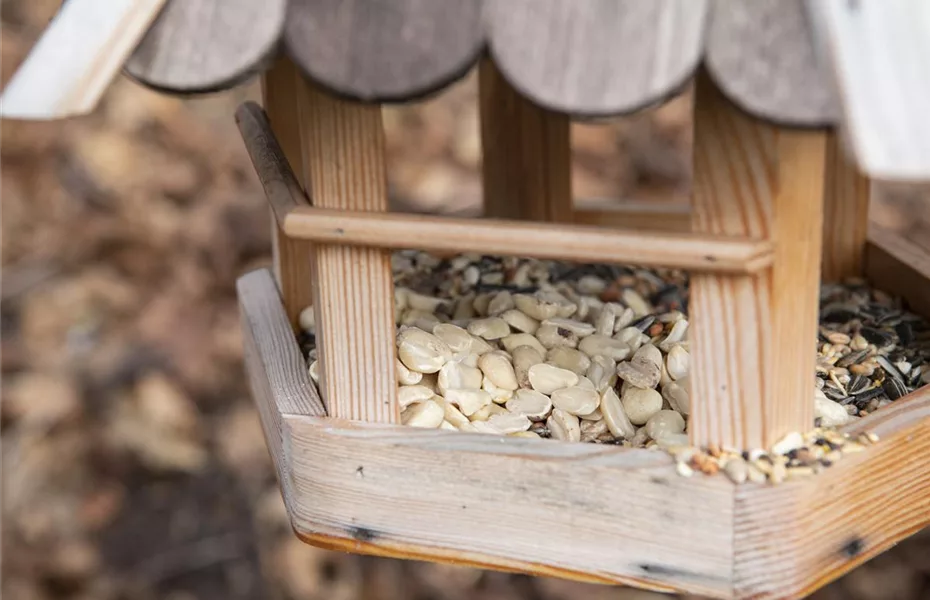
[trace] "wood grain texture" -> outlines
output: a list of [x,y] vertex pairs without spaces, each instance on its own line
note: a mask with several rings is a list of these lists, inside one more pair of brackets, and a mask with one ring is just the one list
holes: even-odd
[[873,223],[870,227],[866,249],[865,273],[869,281],[878,288],[890,293],[903,297],[914,312],[930,319],[930,254],[923,248],[894,231],[879,226]]
[[110,83],[165,5],[166,0],[69,0],[61,8],[6,86],[0,99],[0,117],[11,119],[42,120],[58,119],[90,113],[94,109]]
[[759,118],[792,125],[823,125],[835,122],[839,110],[827,71],[818,58],[803,0],[712,0],[712,8],[709,20],[705,64],[721,89],[742,109]]
[[654,0],[647,2],[631,0],[490,0],[484,3],[488,43],[496,63],[506,78],[519,90],[538,104],[552,110],[590,116],[628,113],[671,96],[689,79],[701,58],[706,0]]
[[419,554],[461,557],[462,561],[533,570],[535,565],[590,574],[598,578],[662,590],[683,589],[721,598],[729,592],[732,484],[723,479],[686,479],[677,475],[669,457],[663,453],[432,430],[363,425],[305,417],[286,417],[294,486],[294,527],[302,535],[354,540],[392,552],[416,550]]
[[735,556],[734,580],[736,597],[760,599],[802,598],[870,559],[904,538],[930,524],[930,461],[925,460],[930,448],[930,387],[926,386],[846,428],[854,433],[869,430],[879,434],[881,441],[860,454],[848,456],[815,478],[788,482],[776,488],[753,485],[739,486],[736,491]]
[[321,244],[345,244],[397,249],[411,248],[436,251],[468,252],[575,261],[619,263],[687,269],[697,272],[728,273],[759,273],[772,264],[772,243],[745,238],[656,231],[642,232],[590,226],[532,223],[511,220],[477,219],[401,214],[373,214],[360,211],[330,210],[298,206],[286,217],[284,230],[290,237],[310,239]]
[[282,420],[285,414],[295,414],[321,416],[325,415],[324,407],[309,376],[308,371],[293,334],[272,274],[266,268],[242,275],[237,282],[246,369],[253,399],[259,411],[268,448],[273,460],[288,512],[293,512],[290,467],[285,455]]
[[822,210],[823,134],[779,130],[745,114],[725,98],[703,71],[696,85],[694,175],[692,212],[694,232],[771,239],[776,244],[773,270],[753,276],[693,275],[691,279],[692,409],[688,429],[693,443],[700,445],[714,443],[737,448],[768,447],[787,432],[808,430],[813,414],[809,370],[814,358],[808,347],[815,336]]
[[883,0],[879,2],[809,2],[808,7],[817,37],[829,64],[842,102],[844,121],[860,169],[872,179],[923,182],[930,181],[930,121],[926,115],[926,98],[930,96],[930,4],[921,0]]
[[572,199],[570,121],[567,115],[552,112],[536,105],[518,93],[501,75],[491,60],[486,57],[479,64],[479,95],[484,215],[490,217],[555,222],[571,222],[573,212]]
[[283,297],[286,311],[294,329],[298,330],[300,312],[313,303],[313,245],[307,241],[287,238],[281,230],[286,213],[295,206],[309,204],[298,177],[294,172],[295,165],[302,174],[303,166],[297,100],[298,70],[286,56],[281,55],[261,77],[263,103],[268,112],[264,113],[255,105],[246,105],[236,113],[251,158],[270,204],[272,213],[272,251],[275,276]]
[[285,36],[288,52],[308,76],[338,94],[366,101],[400,101],[413,99],[438,89],[464,75],[475,61],[483,46],[480,0],[291,0]]
[[840,137],[834,129],[828,136],[827,140],[822,263],[822,281],[829,282],[841,281],[846,278],[862,276],[865,246],[869,222],[869,207],[872,190],[872,182],[861,173],[845,151]]
[[165,8],[126,63],[125,70],[128,75],[148,86],[169,92],[186,93],[209,92],[231,87],[261,70],[264,61],[276,51],[284,26],[288,0],[265,0],[261,2],[250,0],[169,0]]
[[642,202],[626,201],[619,203],[579,199],[574,205],[574,223],[582,225],[592,225],[622,229],[663,231],[684,233],[691,231],[691,211],[689,206],[676,204],[667,205],[651,202]]
[[[399,422],[399,408],[396,401],[394,295],[389,252],[379,248],[321,244],[314,247],[314,310],[320,361],[320,387],[329,416],[385,423]],[[302,156],[314,206],[328,209],[382,213],[388,208],[384,140],[380,106],[363,104],[337,99],[304,80],[298,88]]]

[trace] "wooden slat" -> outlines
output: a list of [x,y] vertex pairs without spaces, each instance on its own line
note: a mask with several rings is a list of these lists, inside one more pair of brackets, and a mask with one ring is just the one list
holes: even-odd
[[585,0],[508,0],[485,2],[488,42],[496,63],[508,80],[536,103],[553,110],[590,116],[628,113],[671,96],[688,80],[701,58],[706,0]]
[[283,417],[288,414],[324,416],[326,411],[310,379],[272,275],[267,269],[260,269],[239,277],[237,283],[246,370],[253,399],[259,411],[268,448],[273,460],[288,511],[293,512],[296,508],[292,503],[290,468],[284,449]]
[[775,241],[775,263],[772,271],[753,276],[693,275],[691,279],[692,407],[688,429],[693,444],[703,445],[714,443],[737,448],[768,447],[788,431],[806,431],[813,420],[813,397],[810,391],[810,366],[814,361],[812,339],[816,332],[817,299],[822,209],[824,134],[782,131],[746,115],[724,97],[703,72],[696,84],[694,175],[692,212],[694,231],[707,234],[769,238]]
[[231,87],[256,73],[264,61],[275,52],[283,30],[288,1],[282,0],[169,0],[164,10],[125,65],[127,74],[146,85],[170,92],[209,92]]
[[285,308],[293,328],[298,329],[300,312],[313,303],[312,244],[305,240],[288,239],[281,231],[285,214],[295,206],[309,204],[293,169],[296,164],[302,170],[303,166],[297,105],[298,72],[288,57],[281,55],[262,77],[262,95],[267,114],[254,104],[245,104],[237,113],[237,120],[243,133],[244,140],[270,205],[272,214],[272,251],[275,277],[284,299]]
[[483,198],[485,216],[555,222],[572,222],[572,200],[570,122],[567,115],[549,111],[532,103],[517,92],[502,76],[489,58],[483,58],[479,68],[479,93],[482,151]]
[[[235,118],[243,138],[245,146],[270,204],[273,215],[279,226],[283,226],[285,217],[294,208],[299,205],[310,205],[291,168],[287,159],[271,128],[271,124],[265,111],[256,103],[250,101],[242,104],[236,111]],[[296,97],[292,97],[295,116],[297,111]],[[265,94],[267,99],[272,90],[267,90]],[[276,106],[271,109],[277,111],[280,107]]]
[[290,441],[288,459],[293,468],[294,529],[309,543],[343,541],[346,550],[452,560],[459,563],[524,570],[531,573],[581,577],[630,584],[663,591],[686,590],[719,598],[729,594],[732,484],[723,479],[688,479],[678,476],[668,456],[658,452],[615,449],[545,440],[530,440],[442,431],[378,426],[348,427],[346,423],[297,416],[285,417]]
[[316,81],[342,95],[367,101],[387,101],[410,100],[440,88],[464,75],[477,58],[483,46],[483,37],[480,19],[481,0],[291,0],[285,37],[288,51],[300,68]]
[[[794,125],[821,125],[834,122],[839,109],[835,100],[826,67],[820,65],[802,0],[713,0],[707,35],[706,65],[719,86],[729,98],[744,110],[760,118]],[[836,3],[828,0],[824,4]]]
[[751,273],[761,271],[772,264],[771,243],[746,237],[731,238],[718,235],[697,235],[667,232],[643,232],[575,225],[547,224],[491,219],[476,219],[400,214],[382,214],[298,207],[286,217],[284,230],[289,236],[310,239],[320,243],[368,246],[397,249],[412,248],[435,251],[468,252],[575,261],[621,263],[687,269],[700,272],[729,273]]
[[[399,410],[396,399],[394,296],[390,252],[378,248],[320,244],[314,247],[314,306],[317,342],[320,355],[320,388],[330,416],[387,423],[399,422]],[[388,208],[384,140],[380,106],[356,103],[338,99],[305,81],[298,86],[299,116],[304,167],[314,205],[330,209],[337,215],[343,210],[368,212],[376,221]],[[285,231],[290,235],[290,227],[286,222]],[[306,206],[294,210],[313,210]]]
[[879,289],[903,297],[908,303],[910,309],[930,319],[930,254],[925,250],[896,232],[873,223],[870,227],[865,262],[865,273],[869,281]]
[[691,212],[689,206],[678,204],[663,204],[652,202],[639,202],[629,201],[605,203],[591,200],[580,199],[575,202],[574,215],[574,223],[582,225],[593,225],[623,229],[680,232],[689,232],[691,228]]
[[882,441],[859,454],[846,457],[817,477],[787,483],[776,488],[753,485],[739,486],[736,493],[735,554],[735,586],[738,597],[760,599],[802,598],[886,550],[899,541],[930,524],[930,461],[925,460],[930,450],[930,387],[925,387],[847,428],[852,433],[870,430],[878,434]]
[[3,118],[39,120],[57,119],[89,113],[93,110],[114,77],[165,4],[166,0],[68,0],[52,20],[34,47],[7,85],[0,100],[0,114]]
[[814,0],[808,3],[815,31],[831,66],[842,101],[844,119],[859,166],[864,173],[874,179],[922,182],[930,181],[930,121],[927,117],[926,98],[930,96],[930,4],[922,0],[895,0],[844,2],[822,2]]
[[871,181],[862,174],[846,153],[839,135],[834,129],[828,136],[827,142],[822,262],[821,281],[834,282],[850,277],[862,276],[865,247],[869,221],[869,208],[872,186]]

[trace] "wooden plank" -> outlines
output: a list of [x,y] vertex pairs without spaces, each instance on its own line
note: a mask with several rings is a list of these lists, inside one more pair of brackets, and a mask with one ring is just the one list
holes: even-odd
[[237,116],[247,147],[271,207],[272,215],[272,251],[275,276],[283,297],[286,311],[295,331],[299,329],[299,317],[302,311],[313,303],[312,244],[306,241],[287,238],[281,230],[285,214],[295,206],[309,204],[293,168],[296,164],[303,171],[297,104],[298,71],[288,57],[281,55],[262,77],[263,102],[269,113],[264,113],[254,104],[245,111],[238,111]]
[[602,202],[586,199],[580,199],[574,203],[574,223],[581,225],[589,225],[636,230],[650,230],[676,232],[689,232],[691,228],[691,211],[689,206],[680,204],[630,201],[614,202]]
[[692,411],[688,427],[692,443],[703,446],[712,443],[738,448],[768,447],[787,432],[809,430],[813,414],[813,397],[810,391],[810,365],[815,362],[810,341],[815,334],[821,233],[824,147],[823,134],[781,131],[747,115],[727,100],[704,72],[696,85],[694,177],[692,211],[694,231],[707,234],[772,239],[776,245],[773,271],[750,276],[693,274],[691,278]]
[[264,0],[258,3],[251,0],[171,0],[125,65],[127,74],[146,85],[171,92],[209,92],[231,87],[258,72],[263,62],[274,54],[283,31],[288,1],[284,0]]
[[329,210],[298,206],[286,217],[284,229],[288,236],[313,240],[319,243],[390,248],[413,248],[436,251],[469,252],[576,261],[620,263],[687,269],[699,272],[728,273],[755,273],[772,265],[772,243],[747,238],[667,232],[644,232],[575,225],[547,224],[491,219],[474,219],[408,214],[373,214],[360,211]]
[[325,410],[313,384],[293,334],[272,274],[265,268],[245,274],[237,280],[237,287],[243,336],[245,364],[253,400],[256,404],[262,421],[266,443],[273,460],[288,512],[293,512],[289,465],[284,448],[283,415],[290,414],[325,416]]
[[871,284],[884,291],[903,297],[907,302],[911,310],[930,319],[930,253],[913,242],[894,231],[872,223],[870,227],[866,249],[865,274]]
[[708,28],[705,64],[718,85],[735,104],[758,118],[794,125],[822,125],[834,122],[839,111],[825,66],[820,65],[804,6],[805,0],[713,0]]
[[589,116],[629,113],[672,96],[687,82],[701,59],[706,0],[653,0],[649,2],[629,0],[509,0],[485,3],[488,42],[496,64],[512,85],[537,103],[551,110]]
[[844,120],[860,170],[873,179],[921,182],[930,181],[930,119],[926,118],[926,98],[930,96],[930,4],[921,0],[883,0],[879,2],[808,2],[816,34],[831,66],[842,101]]
[[343,541],[347,550],[394,555],[409,555],[523,570],[538,574],[577,575],[665,591],[686,590],[714,597],[729,595],[732,485],[724,478],[685,478],[678,476],[669,457],[659,452],[400,427],[352,426],[344,422],[295,416],[285,417],[289,440],[289,460],[293,468],[294,529],[309,543]]
[[[320,357],[320,388],[330,416],[386,423],[399,422],[399,408],[396,401],[395,336],[393,280],[389,252],[378,248],[320,244],[314,247],[314,307],[317,341]],[[299,120],[304,168],[315,206],[332,209],[335,214],[345,211],[369,212],[374,219],[383,218],[388,207],[384,139],[380,106],[356,103],[335,98],[305,81],[298,86]],[[285,232],[291,236],[290,226],[286,223]]]
[[61,7],[4,90],[0,102],[0,116],[11,119],[50,120],[85,114],[93,111],[109,84],[164,6],[167,0],[110,0],[106,3],[95,0],[70,0]]
[[827,282],[841,281],[847,278],[862,276],[865,247],[869,221],[869,206],[872,190],[872,182],[861,173],[845,151],[840,137],[834,129],[827,137],[826,172],[824,198],[824,218],[821,280]]
[[480,0],[292,0],[290,5],[285,37],[288,51],[300,68],[314,80],[344,96],[367,101],[399,101],[410,100],[441,88],[464,75],[474,63],[483,47]]
[[930,524],[930,462],[925,459],[930,450],[930,387],[926,386],[846,428],[853,433],[871,430],[878,434],[882,441],[859,454],[846,457],[817,477],[789,482],[776,488],[754,485],[739,486],[736,491],[735,562],[734,576],[737,597],[760,599],[803,598]]
[[570,123],[568,115],[552,112],[532,103],[517,92],[502,76],[489,58],[481,60],[479,71],[479,96],[481,131],[484,216],[554,222],[571,222],[573,213],[572,197]]

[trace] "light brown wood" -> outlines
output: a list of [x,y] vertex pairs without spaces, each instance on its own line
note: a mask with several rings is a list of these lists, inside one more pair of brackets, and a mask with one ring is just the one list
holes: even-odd
[[822,280],[826,282],[838,282],[850,277],[860,277],[863,273],[863,261],[869,221],[869,207],[872,185],[870,180],[862,174],[846,153],[839,135],[834,129],[827,138],[822,265]]
[[727,273],[752,273],[761,271],[772,264],[772,244],[766,241],[735,237],[668,232],[643,232],[578,225],[543,224],[509,220],[461,218],[404,214],[375,215],[370,213],[297,207],[286,216],[284,230],[288,236],[311,239],[318,243],[358,245],[397,249],[410,248],[437,251],[468,252],[563,260],[632,264],[687,269],[698,272]]
[[842,2],[813,0],[806,3],[830,78],[840,97],[845,127],[860,169],[871,179],[923,183],[930,181],[930,119],[926,118],[926,99],[930,94],[930,4],[919,0],[899,0]]
[[324,416],[326,411],[310,379],[305,362],[296,343],[275,282],[269,269],[261,269],[243,275],[237,282],[246,370],[253,399],[259,411],[268,448],[273,460],[284,500],[290,514],[295,510],[290,481],[290,467],[284,446],[283,418],[289,414]]
[[845,458],[817,477],[791,482],[776,488],[750,485],[737,487],[736,502],[734,586],[736,597],[760,599],[802,598],[872,558],[904,538],[930,524],[930,462],[925,459],[930,450],[930,387],[926,386],[847,428],[850,432],[875,431],[882,441],[859,454]]
[[284,28],[289,0],[264,0],[258,3],[251,0],[170,0],[126,63],[125,70],[133,78],[145,84],[164,91],[184,93],[210,92],[231,87],[258,72],[263,62],[275,53]]
[[704,72],[696,85],[694,175],[692,211],[694,231],[710,234],[774,239],[776,260],[772,271],[751,276],[693,275],[691,279],[692,407],[688,431],[694,445],[714,443],[735,448],[768,447],[788,431],[803,431],[810,427],[813,411],[809,371],[813,360],[811,339],[815,334],[822,209],[823,134],[780,131],[741,112],[721,94]]
[[717,84],[734,103],[759,118],[781,123],[810,126],[833,124],[839,116],[839,107],[828,74],[829,67],[820,62],[805,8],[806,0],[713,0],[708,27],[705,65]]
[[5,119],[48,120],[86,114],[93,111],[111,82],[165,5],[166,0],[68,0],[59,10],[4,89],[0,103],[0,114]]
[[691,232],[691,211],[689,206],[678,204],[661,204],[653,202],[640,202],[628,201],[608,203],[585,199],[579,199],[575,202],[574,213],[574,223],[582,225],[590,225],[623,229],[677,232]]
[[306,196],[300,187],[300,180],[294,174],[295,166],[302,171],[302,160],[297,109],[297,97],[298,73],[291,60],[282,54],[262,76],[263,103],[267,113],[257,114],[262,110],[255,106],[237,112],[237,117],[248,149],[272,209],[272,249],[274,270],[290,321],[295,330],[299,327],[299,316],[302,310],[313,303],[312,244],[305,240],[287,239],[280,230],[284,216],[294,206],[307,204]]
[[506,78],[536,104],[561,112],[591,116],[629,113],[671,97],[686,83],[701,59],[707,0],[584,0],[497,0],[484,3],[489,50]]
[[[399,410],[396,399],[394,299],[390,252],[378,248],[320,244],[314,247],[314,307],[317,341],[320,358],[320,388],[329,416],[385,423],[399,422]],[[327,209],[365,211],[375,216],[388,208],[384,140],[380,106],[356,103],[333,97],[305,80],[298,86],[299,114],[303,162],[314,206]]]
[[907,302],[911,310],[930,319],[930,253],[899,233],[879,226],[873,223],[869,231],[865,262],[865,273],[869,281],[881,290],[903,297]]
[[295,534],[312,545],[343,551],[450,563],[704,595],[717,598],[765,600],[804,597],[930,522],[930,463],[920,459],[930,451],[930,387],[924,387],[846,428],[851,434],[874,430],[882,440],[859,455],[848,456],[820,475],[775,486],[750,484],[734,486],[724,475],[681,477],[663,452],[408,428],[324,418],[293,337],[288,335],[286,317],[270,274],[264,270],[244,275],[238,283],[245,335],[247,368]]
[[503,77],[489,58],[483,58],[479,67],[480,126],[482,146],[482,171],[484,214],[489,217],[508,218],[555,222],[572,222],[572,206],[570,121],[567,115],[555,113],[540,107],[518,93]]

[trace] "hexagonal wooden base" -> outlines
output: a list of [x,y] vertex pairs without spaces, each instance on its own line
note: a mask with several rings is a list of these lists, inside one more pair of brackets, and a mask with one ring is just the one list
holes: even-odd
[[[718,598],[798,598],[810,593],[930,523],[930,387],[926,387],[855,423],[850,432],[875,431],[882,440],[859,454],[847,457],[820,475],[775,486],[751,484],[736,486],[723,476],[678,476],[671,458],[663,452],[358,423],[328,418],[309,378],[270,271],[262,270],[245,275],[238,281],[248,372],[293,527],[303,540],[316,546],[366,554],[439,561],[670,591],[692,592]],[[888,268],[896,253],[873,248],[869,254]]]

